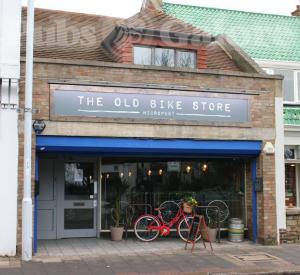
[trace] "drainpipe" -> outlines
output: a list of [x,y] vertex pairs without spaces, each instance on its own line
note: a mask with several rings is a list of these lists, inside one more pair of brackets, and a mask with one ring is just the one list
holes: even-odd
[[27,11],[27,27],[26,50],[26,74],[25,79],[26,83],[25,90],[25,98],[24,121],[24,191],[22,203],[22,261],[28,261],[32,260],[32,242],[33,212],[32,214],[33,208],[31,194],[31,162],[32,158],[31,154],[32,140],[32,91],[33,69],[33,51],[34,19],[34,0],[28,0]]

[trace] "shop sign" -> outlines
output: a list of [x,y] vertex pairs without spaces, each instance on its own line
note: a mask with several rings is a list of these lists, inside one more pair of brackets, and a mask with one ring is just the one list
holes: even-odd
[[54,90],[52,101],[52,116],[61,117],[84,117],[99,118],[122,119],[149,120],[189,121],[202,122],[244,123],[249,121],[249,103],[247,98],[228,98],[195,96],[195,94],[186,96],[180,95],[172,95],[136,93],[100,92],[92,92],[61,90]]

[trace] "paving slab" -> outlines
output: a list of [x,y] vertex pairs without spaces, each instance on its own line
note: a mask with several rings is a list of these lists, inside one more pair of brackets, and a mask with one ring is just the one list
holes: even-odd
[[16,258],[0,258],[0,275],[82,275],[140,275],[144,274],[151,275],[184,274],[188,275],[219,274],[300,274],[300,245],[264,246],[246,242],[239,244],[233,244],[224,241],[220,244],[214,244],[214,253],[208,249],[204,249],[202,244],[197,245],[195,250],[192,254],[190,249],[184,251],[184,242],[175,239],[167,240],[162,239],[152,243],[143,243],[133,239],[117,243],[106,240],[77,239],[73,240],[66,240],[46,241],[40,243],[40,253],[34,257],[32,262],[25,263]]

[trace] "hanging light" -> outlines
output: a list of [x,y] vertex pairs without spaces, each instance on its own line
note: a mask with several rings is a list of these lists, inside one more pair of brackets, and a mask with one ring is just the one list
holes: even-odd
[[147,171],[147,175],[150,176],[151,176],[152,172],[150,169]]
[[161,169],[159,169],[158,174],[161,175],[163,174],[163,170]]
[[107,180],[109,177],[109,172],[106,176]]
[[123,172],[120,172],[120,178],[123,178],[124,174]]
[[132,172],[130,170],[128,173],[129,178],[130,177],[132,176]]
[[191,166],[186,166],[186,172],[189,173],[190,173],[191,170]]
[[209,166],[205,163],[204,163],[201,168],[202,171],[205,172],[207,171],[208,167]]

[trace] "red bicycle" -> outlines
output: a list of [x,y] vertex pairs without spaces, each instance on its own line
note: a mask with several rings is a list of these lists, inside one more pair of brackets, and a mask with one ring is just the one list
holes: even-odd
[[[177,204],[176,202],[172,201],[166,201],[160,205],[160,207],[155,209],[155,211],[158,211],[158,215],[144,214],[137,219],[134,224],[134,230],[136,237],[142,241],[149,242],[155,240],[159,235],[166,236],[170,234],[171,228],[175,225],[177,225],[177,232],[181,239],[186,242],[188,237],[189,232],[193,217],[192,215],[184,213],[181,203]],[[201,237],[201,234],[196,239],[197,242]]]

